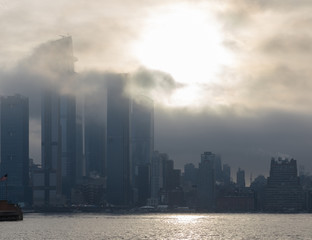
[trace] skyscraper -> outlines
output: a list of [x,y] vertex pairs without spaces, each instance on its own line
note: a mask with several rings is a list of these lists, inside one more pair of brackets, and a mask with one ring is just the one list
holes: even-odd
[[34,205],[52,205],[57,204],[61,197],[62,184],[61,186],[62,174],[61,169],[62,165],[61,158],[61,137],[60,112],[60,101],[59,96],[57,93],[50,91],[46,91],[42,97],[41,128],[42,137],[41,138],[42,144],[41,148],[42,166],[42,170],[39,170],[34,173],[34,189],[33,193]]
[[159,196],[160,189],[164,188],[164,162],[169,159],[167,154],[163,153],[159,153],[158,151],[154,151],[153,154],[151,164],[151,204],[154,205],[158,205],[159,201]]
[[227,164],[223,164],[223,168],[222,172],[223,176],[223,180],[225,185],[229,185],[231,181],[231,169],[229,165]]
[[297,164],[296,160],[292,159],[291,160],[278,158],[278,161],[273,158],[271,160],[270,175],[267,181],[267,185],[265,191],[265,211],[276,211],[280,212],[285,211],[287,212],[292,211],[299,211],[303,210],[304,206],[304,199],[303,192],[298,175],[297,170]]
[[[0,196],[3,199],[7,197],[9,201],[16,203],[21,202],[29,202],[29,170],[29,107],[28,98],[18,95],[13,96],[3,97],[0,98],[0,128],[1,138],[0,142],[1,160],[0,172],[1,176],[8,173],[8,178],[6,183],[8,188],[7,195],[6,197],[6,191],[1,191],[2,196]],[[3,186],[0,186],[3,189]]]
[[138,96],[131,101],[130,124],[131,125],[130,132],[130,145],[131,151],[130,155],[131,159],[131,170],[132,182],[134,197],[134,202],[140,205],[145,205],[148,197],[150,197],[150,174],[151,160],[153,151],[154,139],[154,110],[153,101],[143,96]]
[[75,97],[61,92],[62,88],[65,84],[74,84],[74,63],[75,59],[73,55],[72,41],[71,37],[64,37],[58,40],[49,42],[43,45],[38,49],[34,58],[37,62],[44,73],[52,79],[51,84],[44,91],[42,97],[42,168],[42,172],[34,175],[34,201],[39,204],[52,205],[60,201],[62,193],[70,197],[70,190],[75,182],[76,172],[76,104]]
[[199,183],[198,187],[199,201],[199,206],[202,208],[212,210],[215,206],[215,161],[217,157],[217,155],[213,153],[209,152],[204,152],[204,154],[201,154],[201,161],[199,164]]
[[239,168],[237,172],[237,186],[240,188],[244,188],[245,186],[245,171]]
[[89,95],[85,96],[84,103],[84,125],[85,147],[86,169],[86,175],[88,176],[92,175],[105,176],[106,158],[106,120],[107,102],[107,98],[106,89],[102,88],[100,92],[96,92]]
[[131,191],[130,150],[130,99],[123,94],[125,82],[124,76],[114,76],[108,81],[107,94],[107,162],[106,166],[107,172],[107,199],[109,203],[116,205],[123,205],[123,206],[131,204],[132,195]]
[[70,197],[71,189],[74,185],[76,180],[76,123],[76,101],[74,96],[62,95],[60,98],[60,115],[61,137],[61,141],[62,147],[61,145],[62,179],[62,191],[69,199]]

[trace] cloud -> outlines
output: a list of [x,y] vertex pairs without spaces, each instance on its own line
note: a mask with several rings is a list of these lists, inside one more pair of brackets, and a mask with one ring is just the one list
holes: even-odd
[[[198,7],[217,17],[222,33],[222,45],[234,55],[235,63],[224,66],[213,83],[205,82],[198,84],[195,80],[182,84],[169,73],[143,68],[133,55],[132,48],[134,42],[141,36],[146,21],[152,12],[154,17],[160,10],[165,11],[167,5],[173,6],[181,1],[124,0],[106,1],[67,0],[47,2],[33,0],[29,1],[0,1],[0,35],[2,43],[0,47],[0,94],[4,95],[21,94],[30,97],[33,135],[32,146],[38,144],[39,125],[41,89],[56,84],[58,90],[64,93],[96,95],[105,90],[105,79],[118,77],[120,73],[128,73],[128,93],[147,95],[158,103],[155,110],[156,122],[156,148],[163,152],[168,152],[180,167],[187,161],[198,162],[200,153],[209,150],[222,154],[224,161],[229,163],[234,167],[256,168],[263,173],[267,171],[270,157],[278,152],[288,154],[308,165],[311,134],[310,130],[312,77],[311,62],[311,43],[312,34],[311,1],[275,0],[201,1],[183,1]],[[45,68],[37,54],[42,46],[37,46],[50,39],[58,39],[60,35],[73,35],[74,56],[78,58],[75,77],[68,84],[52,71]],[[185,99],[191,97],[182,91],[195,88],[195,104],[184,107],[165,109],[163,104],[170,102],[178,92]],[[199,107],[194,110],[196,103]]]
[[185,163],[191,162],[197,165],[200,161],[200,154],[206,151],[210,151],[221,154],[223,163],[228,163],[232,168],[232,173],[234,173],[238,167],[245,169],[248,175],[252,171],[254,176],[261,174],[268,175],[269,171],[270,158],[281,155],[279,153],[291,156],[298,160],[298,164],[307,166],[311,171],[310,157],[311,135],[311,116],[299,113],[291,113],[280,111],[274,111],[246,117],[238,116],[229,112],[225,115],[221,116],[208,112],[193,114],[177,109],[170,112],[158,109],[155,115],[155,148],[164,152],[170,153],[170,155],[175,161],[177,167],[182,168]]
[[146,96],[153,100],[157,104],[164,106],[165,104],[169,102],[172,95],[176,90],[183,87],[184,85],[175,81],[170,74],[156,70],[147,69],[142,67],[137,70],[133,72],[128,75],[127,93],[133,96],[142,95]]

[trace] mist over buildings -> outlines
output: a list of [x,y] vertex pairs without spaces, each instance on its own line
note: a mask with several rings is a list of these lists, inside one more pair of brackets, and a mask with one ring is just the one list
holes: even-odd
[[[311,169],[311,105],[312,101],[310,92],[312,88],[310,60],[311,56],[311,19],[310,14],[312,5],[308,0],[297,3],[293,1],[224,1],[224,3],[200,1],[193,5],[192,1],[128,1],[107,1],[103,3],[87,2],[81,0],[44,3],[33,1],[27,3],[2,1],[0,7],[0,23],[2,44],[0,48],[2,59],[0,63],[0,95],[11,95],[18,93],[30,97],[30,154],[38,163],[40,159],[40,109],[41,89],[54,87],[63,94],[85,95],[96,95],[105,89],[105,79],[111,79],[126,73],[129,80],[126,94],[140,94],[149,96],[155,103],[155,149],[168,153],[180,169],[187,162],[199,163],[201,152],[212,151],[221,154],[223,162],[229,163],[234,169],[241,167],[255,175],[268,173],[268,166],[271,156],[288,155],[297,159],[299,165],[305,165],[307,170]],[[222,45],[234,55],[235,64],[223,67],[218,74],[218,81],[211,83],[199,83],[192,79],[186,83],[174,78],[171,74],[157,69],[148,69],[133,56],[132,44],[141,37],[145,24],[145,20],[152,14],[156,15],[173,8],[175,4],[186,4],[207,11],[217,19],[224,38]],[[41,44],[45,45],[50,40],[57,39],[59,34],[68,34],[73,35],[74,56],[77,60],[75,77],[70,81],[64,82],[49,69],[40,64],[49,60],[49,55],[40,56]],[[177,107],[170,104],[176,91],[187,89],[195,85],[198,89],[196,105]]]

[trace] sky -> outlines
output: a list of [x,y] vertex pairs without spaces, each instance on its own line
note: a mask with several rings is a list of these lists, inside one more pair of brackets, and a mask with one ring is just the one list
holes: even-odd
[[175,162],[175,167],[182,168],[185,163],[191,162],[197,165],[203,152],[210,151],[221,155],[223,163],[228,163],[232,168],[232,176],[239,167],[246,170],[246,175],[255,177],[259,174],[269,175],[270,158],[279,156],[297,159],[299,165],[305,166],[305,171],[311,171],[312,141],[312,93],[311,69],[312,35],[312,2],[308,0],[293,1],[289,0],[212,0],[208,1],[194,0],[109,0],[105,1],[67,0],[44,1],[36,0],[21,1],[15,0],[0,0],[0,95],[20,93],[30,97],[31,110],[30,131],[30,156],[36,159],[40,158],[40,98],[38,93],[41,87],[49,81],[48,77],[37,79],[32,73],[34,66],[29,71],[29,63],[31,58],[41,44],[70,35],[73,39],[74,54],[76,58],[77,86],[60,86],[62,90],[77,92],[82,91],[92,91],[91,79],[98,81],[115,73],[128,73],[130,81],[127,91],[132,94],[144,93],[155,101],[155,149],[167,153]]

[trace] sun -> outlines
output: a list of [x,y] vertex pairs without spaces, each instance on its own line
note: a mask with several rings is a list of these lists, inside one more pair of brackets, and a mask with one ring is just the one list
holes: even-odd
[[202,84],[211,84],[218,81],[217,75],[224,65],[228,65],[232,60],[231,53],[222,45],[223,39],[220,28],[215,19],[209,13],[206,9],[202,9],[197,5],[183,4],[164,7],[156,10],[146,22],[146,26],[141,37],[136,43],[133,50],[134,54],[141,64],[149,68],[163,71],[171,74],[174,79],[179,82],[185,84],[185,88],[179,90],[172,97],[170,104],[175,105],[187,106],[196,102],[198,93]]

